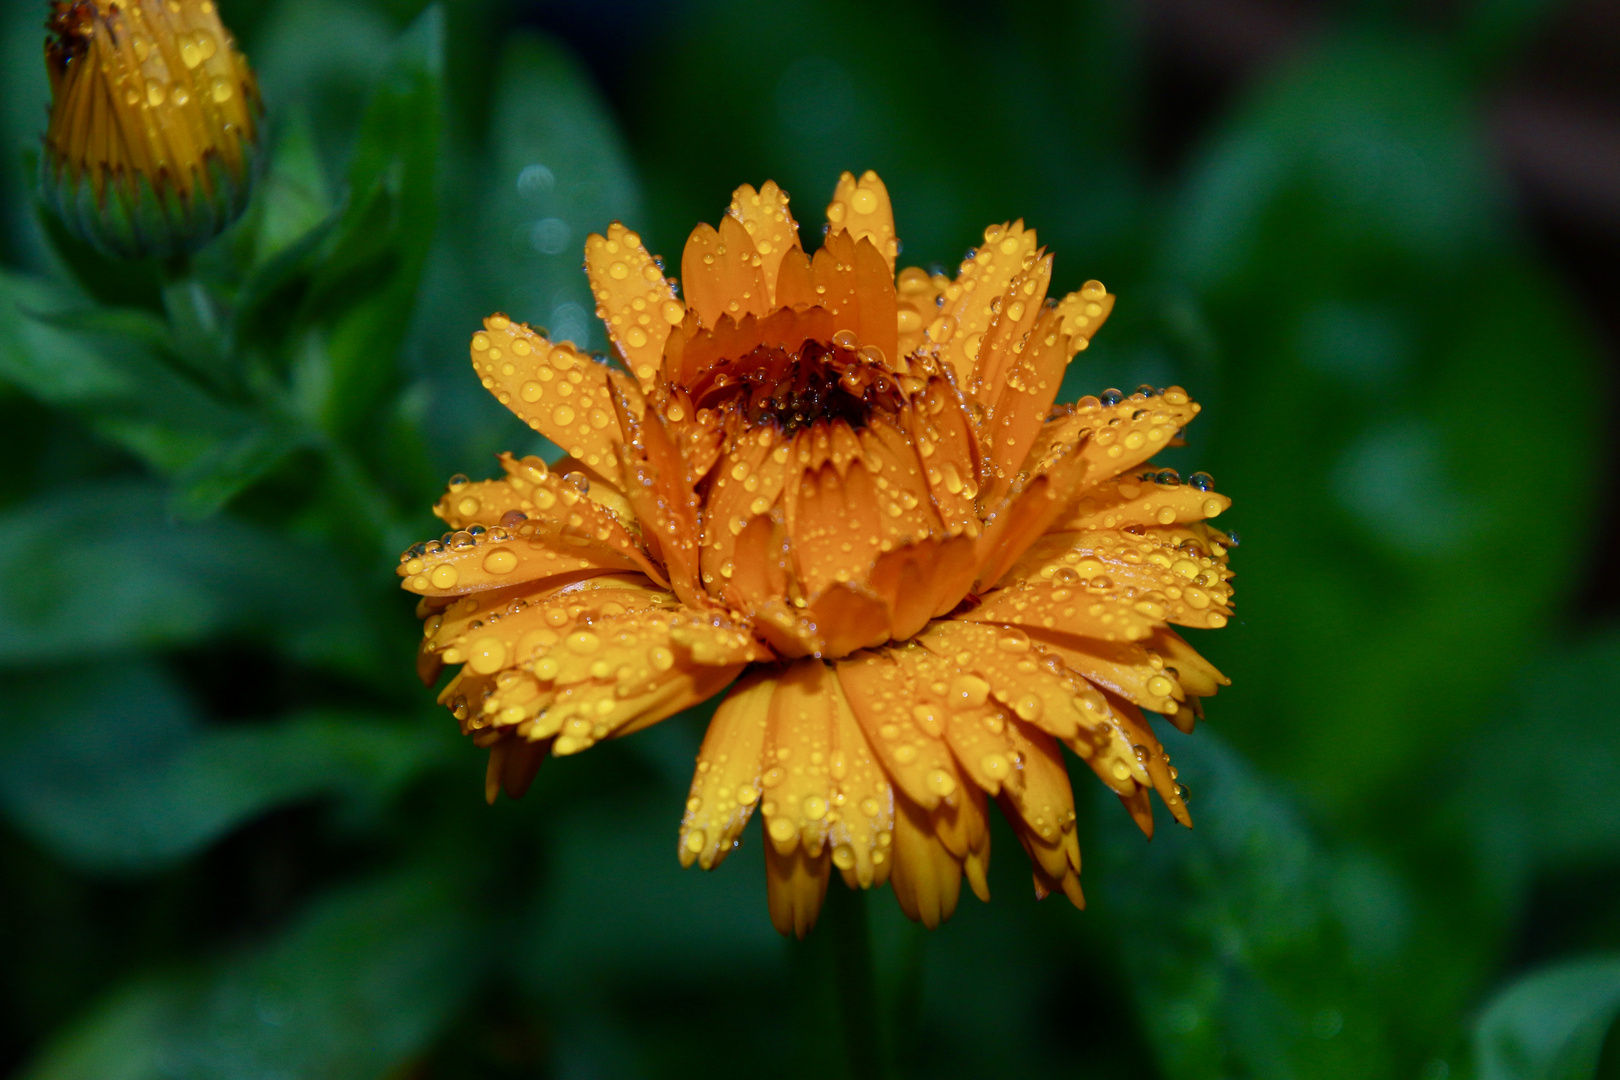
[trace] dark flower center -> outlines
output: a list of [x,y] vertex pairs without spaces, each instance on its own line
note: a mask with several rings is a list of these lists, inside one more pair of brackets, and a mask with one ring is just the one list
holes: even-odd
[[749,427],[772,425],[789,435],[818,421],[845,421],[853,430],[863,428],[874,411],[897,412],[905,403],[904,392],[888,369],[855,349],[837,344],[808,339],[794,352],[778,346],[759,346],[743,356],[709,369],[690,390],[696,408],[740,413]]

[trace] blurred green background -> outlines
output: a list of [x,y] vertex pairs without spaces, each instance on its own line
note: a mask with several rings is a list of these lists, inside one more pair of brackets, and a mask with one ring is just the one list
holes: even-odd
[[[1620,627],[1612,548],[1620,246],[1620,11],[1607,2],[1190,0],[892,4],[670,0],[525,4],[512,0],[221,0],[222,12],[261,75],[270,157],[250,214],[179,278],[101,259],[42,225],[31,191],[47,93],[40,52],[44,3],[6,0],[0,26],[0,533],[8,544],[0,584],[0,1070],[28,1080],[705,1077],[1559,1078],[1620,1075]],[[451,473],[489,474],[494,451],[539,449],[467,370],[466,336],[494,309],[603,348],[580,266],[584,235],[622,217],[672,260],[695,221],[716,219],[737,183],[777,179],[812,237],[839,171],[871,167],[890,185],[907,264],[953,267],[986,224],[1023,216],[1057,252],[1057,287],[1100,277],[1120,298],[1114,319],[1070,371],[1067,394],[1181,382],[1207,407],[1167,465],[1207,469],[1236,501],[1239,620],[1193,641],[1234,678],[1194,737],[1162,733],[1193,795],[1197,826],[1144,841],[1101,786],[1077,774],[1089,911],[1035,901],[1013,836],[998,830],[990,906],[971,899],[933,934],[907,924],[885,891],[866,898],[878,978],[870,1025],[883,1049],[850,1054],[833,933],[784,943],[766,918],[758,833],[715,874],[678,870],[675,831],[705,717],[689,715],[545,768],[524,801],[483,805],[483,761],[411,673],[417,625],[391,571],[399,549],[442,530],[427,509]]]

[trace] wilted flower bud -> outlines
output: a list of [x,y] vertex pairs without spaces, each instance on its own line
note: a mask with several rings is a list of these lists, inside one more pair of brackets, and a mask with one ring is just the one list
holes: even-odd
[[245,209],[253,177],[261,108],[255,77],[221,22],[213,0],[53,0],[44,52],[53,98],[41,169],[42,196],[72,232],[107,254],[123,257],[165,256],[195,250],[222,231]]

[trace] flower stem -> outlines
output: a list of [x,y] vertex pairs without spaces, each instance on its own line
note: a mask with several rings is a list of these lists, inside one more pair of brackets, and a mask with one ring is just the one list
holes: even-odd
[[836,880],[828,891],[822,921],[832,945],[833,988],[849,1076],[854,1080],[886,1080],[893,1075],[892,1062],[881,1022],[882,1013],[877,990],[866,891],[842,888]]

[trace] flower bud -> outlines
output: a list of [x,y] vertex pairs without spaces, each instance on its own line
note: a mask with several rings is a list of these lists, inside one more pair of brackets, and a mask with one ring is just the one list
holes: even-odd
[[196,250],[236,219],[247,204],[255,170],[262,107],[254,75],[220,20],[213,0],[53,0],[44,55],[53,97],[41,166],[41,196],[72,233],[109,255],[128,258],[162,257]]

